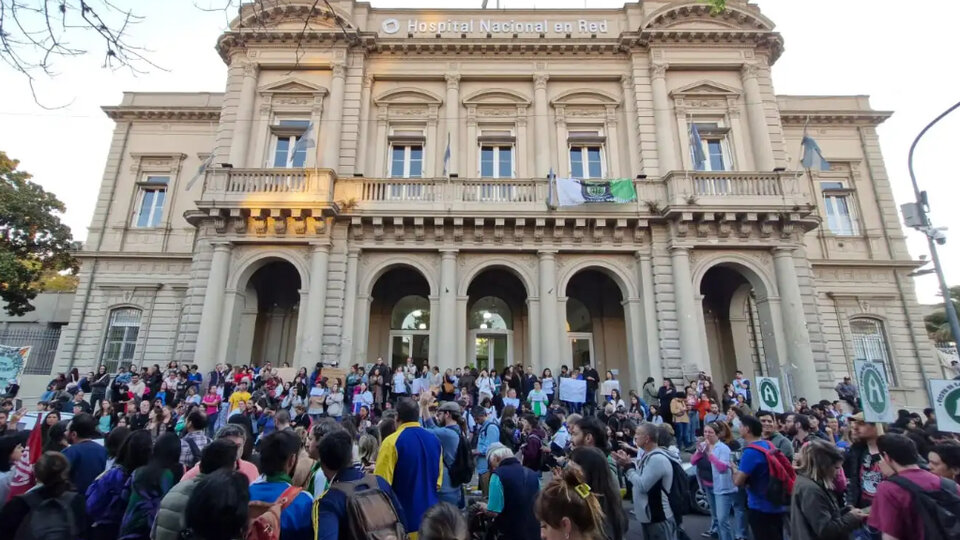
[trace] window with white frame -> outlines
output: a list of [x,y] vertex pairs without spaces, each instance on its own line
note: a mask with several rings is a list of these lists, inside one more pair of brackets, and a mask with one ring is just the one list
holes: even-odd
[[579,129],[568,131],[569,162],[571,178],[594,179],[604,178],[606,173],[605,156],[605,138],[600,130]]
[[304,136],[308,136],[304,131],[311,125],[308,119],[295,118],[278,119],[275,125],[271,126],[274,140],[273,167],[280,168],[301,168],[305,166],[307,154],[306,144],[298,148],[295,144]]
[[117,308],[110,312],[100,364],[105,365],[109,373],[113,373],[120,363],[128,364],[133,361],[140,327],[141,310],[134,308]]
[[423,174],[423,144],[391,144],[391,155],[390,176],[393,178],[421,178]]
[[832,234],[840,236],[853,236],[859,234],[854,209],[853,198],[854,192],[841,181],[821,181],[820,185],[824,206],[827,228]]
[[697,143],[691,138],[691,159],[696,170],[711,171],[726,171],[733,170],[733,164],[728,142],[729,128],[725,128],[718,122],[695,122],[700,138],[701,149],[704,159],[700,162],[696,156],[696,150],[692,147]]
[[849,320],[855,360],[865,360],[878,363],[883,366],[889,384],[895,384],[895,378],[890,361],[888,346],[882,322],[876,319],[860,317]]
[[132,226],[140,228],[156,227],[161,226],[166,194],[170,178],[168,175],[146,174],[137,185],[137,197]]
[[[389,152],[388,177],[402,179],[418,179],[424,176],[424,157],[425,139],[423,130],[406,128],[400,128],[392,130],[389,141]],[[393,182],[388,186],[387,198],[397,200],[422,200],[424,193],[422,184],[415,182]]]

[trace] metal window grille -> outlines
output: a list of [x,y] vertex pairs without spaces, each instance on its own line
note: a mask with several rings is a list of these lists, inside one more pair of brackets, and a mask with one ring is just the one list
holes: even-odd
[[61,332],[61,328],[58,324],[44,327],[34,326],[27,328],[18,328],[14,327],[0,328],[0,344],[19,347],[30,346],[31,348],[23,374],[28,375],[49,375],[52,371],[56,352]]

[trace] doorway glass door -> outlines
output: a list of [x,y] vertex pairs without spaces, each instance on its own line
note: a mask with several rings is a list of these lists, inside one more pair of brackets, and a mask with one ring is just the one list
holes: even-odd
[[595,367],[592,340],[592,334],[575,334],[571,333],[569,336],[571,351],[572,366],[578,368],[585,364],[589,364]]
[[475,342],[476,364],[478,369],[495,369],[500,373],[504,370],[508,363],[508,356],[509,336],[505,334],[477,334],[475,338]]
[[391,364],[393,368],[405,365],[407,357],[412,357],[415,365],[419,366],[428,361],[429,355],[429,334],[422,334],[405,333],[403,334],[392,334],[390,352]]

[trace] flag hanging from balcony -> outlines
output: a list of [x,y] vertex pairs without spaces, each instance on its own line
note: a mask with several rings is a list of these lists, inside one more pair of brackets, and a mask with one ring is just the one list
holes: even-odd
[[601,202],[616,203],[626,203],[636,201],[637,197],[635,186],[630,178],[605,181],[587,181],[571,178],[557,178],[556,183],[559,206],[572,206],[587,203],[597,203]]
[[705,168],[706,156],[703,149],[702,140],[696,123],[691,122],[690,127],[690,139],[691,155],[695,171],[696,170],[704,170]]
[[555,210],[559,205],[557,196],[556,177],[552,168],[551,167],[547,177],[548,183],[547,206],[549,210]]
[[300,152],[304,152],[309,148],[315,147],[314,134],[314,125],[311,120],[306,127],[302,135],[297,138],[292,150],[289,154],[287,166],[292,168],[296,155]]
[[830,170],[830,164],[825,160],[819,147],[815,140],[811,137],[805,134],[802,139],[801,143],[803,152],[801,161],[802,166],[806,169],[815,169],[825,171]]
[[443,156],[443,176],[446,178],[448,174],[449,164],[451,157],[451,135],[448,131],[448,137],[446,149]]
[[197,180],[203,176],[205,171],[212,165],[214,159],[215,153],[215,149],[209,155],[201,164],[195,174],[191,179],[186,185],[186,190],[190,190]]

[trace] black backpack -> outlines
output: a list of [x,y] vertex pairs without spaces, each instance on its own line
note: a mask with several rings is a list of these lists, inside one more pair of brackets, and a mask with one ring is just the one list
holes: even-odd
[[79,494],[72,492],[66,492],[57,497],[45,498],[35,491],[22,496],[29,508],[29,512],[15,533],[14,540],[74,540],[79,533],[75,515],[72,508],[73,499]]
[[912,481],[900,475],[894,475],[887,479],[911,493],[914,508],[921,518],[925,539],[960,539],[960,497],[956,483],[948,479],[940,478],[940,486],[939,490],[927,491],[922,489]]
[[668,497],[670,507],[677,525],[682,524],[682,517],[691,511],[690,503],[691,499],[690,487],[686,473],[681,464],[662,451],[657,451],[661,454],[668,460],[671,466],[673,479],[670,491],[662,490]]
[[457,429],[459,440],[453,463],[448,465],[451,485],[456,487],[467,483],[471,480],[475,470],[475,461],[472,454],[470,444],[460,431],[461,430]]
[[[369,474],[358,480],[349,482],[338,482],[329,488],[342,492],[346,497],[347,531],[341,530],[341,534],[346,533],[345,537],[361,540],[392,539],[406,539],[406,532],[398,511],[388,494],[381,490],[376,477]],[[319,505],[313,504],[313,519],[316,524]]]

